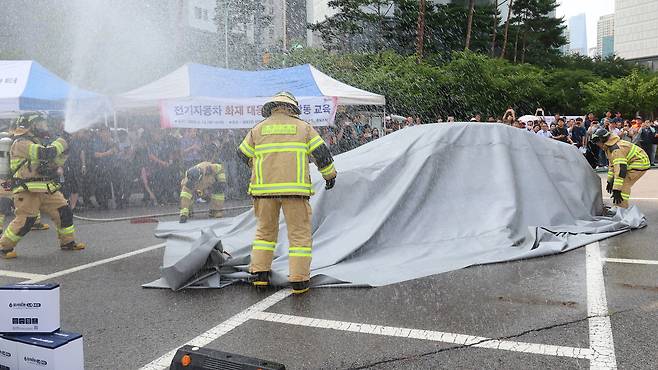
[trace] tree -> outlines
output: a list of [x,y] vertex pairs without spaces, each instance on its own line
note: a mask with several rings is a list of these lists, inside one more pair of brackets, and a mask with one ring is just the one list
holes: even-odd
[[381,0],[330,0],[327,5],[337,11],[335,15],[319,23],[308,26],[312,30],[320,32],[325,46],[328,50],[363,51],[379,51],[392,46],[389,40],[391,17],[394,12],[394,7],[391,1]]
[[473,16],[475,5],[475,0],[469,0],[468,11],[467,24],[466,35],[465,46],[465,50],[469,50],[470,48],[471,34],[472,30]]
[[506,20],[504,30],[504,39],[501,53],[500,57],[505,58],[508,42],[509,27],[512,13],[513,0],[509,0],[508,11],[507,19]]
[[563,33],[564,28],[563,19],[549,16],[557,7],[556,0],[515,0],[511,7],[513,11],[512,28],[515,34],[514,51],[511,59],[515,62],[528,62],[541,65],[548,65],[556,58],[560,56],[559,48],[566,43]]
[[586,95],[587,109],[594,112],[604,112],[610,110],[617,110],[621,112],[627,117],[633,117],[638,111],[649,115],[653,114],[658,104],[658,75],[654,73],[650,74],[639,70],[633,70],[630,75],[609,81],[603,79],[587,83],[583,87]]

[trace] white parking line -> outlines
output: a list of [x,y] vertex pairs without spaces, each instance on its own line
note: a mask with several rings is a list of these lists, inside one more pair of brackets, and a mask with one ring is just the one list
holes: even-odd
[[602,260],[606,262],[617,263],[637,264],[654,265],[658,265],[658,261],[654,260],[645,260],[633,259],[611,258],[603,258]]
[[32,278],[29,280],[21,283],[35,283],[44,281],[59,277],[94,267],[109,263],[154,250],[164,247],[165,243],[154,245],[137,250],[101,260],[71,268],[50,274]]
[[590,348],[594,352],[593,357],[590,361],[590,369],[615,369],[617,368],[611,324],[608,310],[603,271],[603,266],[598,242],[586,245],[586,268],[587,290],[587,300]]
[[0,270],[0,276],[10,277],[14,278],[25,279],[38,279],[43,277],[46,275],[21,272],[20,272],[5,270]]
[[187,345],[202,347],[212,342],[250,319],[255,315],[263,311],[289,296],[291,293],[291,289],[284,289],[273,294],[242,311],[216,326],[172,350],[148,364],[140,368],[140,370],[161,370],[169,368],[172,360],[178,348]]
[[319,319],[266,312],[256,312],[252,318],[258,320],[301,326],[322,328],[384,336],[399,337],[465,345],[471,345],[475,347],[486,348],[543,355],[587,359],[593,359],[594,353],[591,349],[560,346],[503,340],[453,333],[399,327],[395,327],[340,321]]

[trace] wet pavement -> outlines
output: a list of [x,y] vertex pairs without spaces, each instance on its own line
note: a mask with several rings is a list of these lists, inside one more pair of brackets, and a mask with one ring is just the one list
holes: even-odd
[[[29,280],[61,283],[62,328],[84,334],[86,369],[162,369],[166,360],[157,359],[191,340],[208,347],[283,363],[289,369],[371,368],[376,369],[479,368],[509,369],[584,368],[655,368],[658,325],[658,263],[658,227],[658,170],[651,170],[633,190],[634,201],[647,216],[648,227],[561,255],[529,260],[474,267],[378,288],[319,288],[302,297],[290,297],[287,291],[256,291],[243,284],[216,290],[188,290],[179,292],[141,288],[141,284],[157,279],[163,251],[162,242],[152,236],[156,224],[148,220],[99,223],[77,220],[80,239],[89,243],[89,248],[81,252],[59,252],[54,230],[31,232],[17,249],[19,259],[0,262],[0,285]],[[121,210],[80,212],[80,216],[110,218],[146,214],[176,212],[176,206]],[[596,287],[596,266],[589,264],[600,250],[604,286]],[[602,292],[608,303],[598,314],[591,300]],[[598,325],[606,321],[612,335]],[[611,354],[604,351],[611,345]]]

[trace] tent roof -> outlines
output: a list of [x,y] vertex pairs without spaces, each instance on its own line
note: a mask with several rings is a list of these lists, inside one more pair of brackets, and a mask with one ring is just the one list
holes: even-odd
[[171,73],[144,86],[114,97],[115,110],[132,109],[157,108],[161,100],[201,97],[208,98],[246,98],[271,96],[280,91],[289,91],[299,97],[334,96],[338,98],[338,105],[385,105],[385,97],[347,85],[321,72],[309,64],[273,70],[247,71],[224,69],[200,64],[188,63]]
[[25,61],[0,61],[0,116],[12,116],[21,111],[34,110],[64,110],[68,101],[73,100],[78,101],[88,99],[95,99],[102,98],[102,95],[78,88],[65,81],[36,62],[29,60]]

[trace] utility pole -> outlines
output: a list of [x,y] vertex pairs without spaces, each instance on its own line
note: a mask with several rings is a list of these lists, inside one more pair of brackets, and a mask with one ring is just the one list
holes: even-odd
[[501,59],[505,57],[506,50],[508,42],[508,35],[510,20],[512,13],[513,0],[509,0],[508,14],[507,19],[505,24],[503,45],[500,58],[502,58]]
[[470,48],[471,37],[472,29],[473,16],[475,4],[475,0],[469,0],[469,6],[467,24],[467,31],[465,45],[465,50],[469,50]]
[[426,0],[419,0],[419,12],[417,26],[417,42],[416,49],[417,59],[417,63],[421,63],[423,58],[424,48],[424,32],[425,24]]

